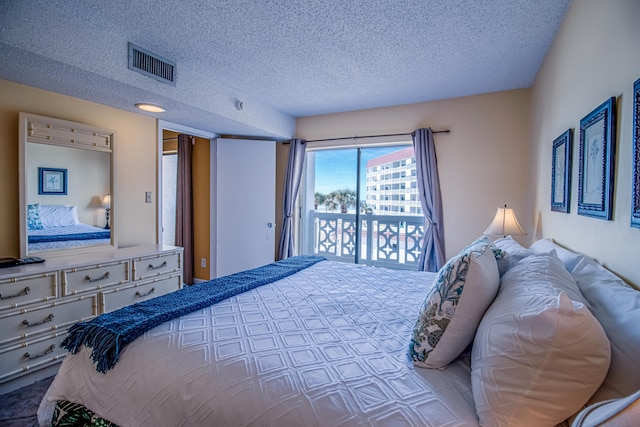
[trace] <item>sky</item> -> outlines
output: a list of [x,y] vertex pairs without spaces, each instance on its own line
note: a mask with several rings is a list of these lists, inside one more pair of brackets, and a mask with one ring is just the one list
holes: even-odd
[[[357,162],[357,148],[350,148],[348,149],[324,150],[316,151],[316,156],[315,169],[316,173],[315,180],[315,191],[323,194],[327,194],[335,190],[344,189],[350,189],[356,192],[356,184],[357,174],[356,170]],[[368,160],[392,152],[404,149],[407,146],[395,146],[391,147],[384,147],[368,148],[362,149],[361,170],[361,175],[362,185],[361,191],[364,196],[366,189],[366,185],[364,185],[366,177],[366,165]]]

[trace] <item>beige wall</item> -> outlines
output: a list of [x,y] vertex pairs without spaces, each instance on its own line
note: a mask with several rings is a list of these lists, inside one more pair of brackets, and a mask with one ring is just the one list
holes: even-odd
[[18,139],[18,112],[25,112],[78,122],[116,131],[116,184],[113,222],[116,227],[119,247],[156,243],[156,203],[145,204],[145,191],[153,191],[155,196],[157,170],[157,134],[156,120],[140,114],[131,113],[83,100],[0,80],[0,155],[0,193],[2,202],[0,206],[0,257],[19,256]]
[[[203,280],[210,280],[210,266],[211,260],[209,259],[210,249],[210,214],[210,141],[207,139],[196,137],[196,141],[193,147],[192,163],[193,182],[192,180],[194,199],[193,197],[194,235],[194,277]],[[201,267],[201,258],[206,258],[206,268]]]
[[[298,118],[296,136],[307,140],[358,135],[386,134],[410,132],[421,127],[430,127],[435,130],[450,129],[450,134],[436,134],[435,139],[443,201],[446,253],[450,257],[481,234],[492,220],[498,206],[506,204],[514,208],[527,232],[532,233],[528,196],[524,190],[528,187],[529,119],[529,90],[517,90],[401,106],[302,118]],[[279,157],[286,155],[285,150],[278,150]]]
[[[640,0],[574,0],[532,88],[531,152],[533,205],[532,210],[536,223],[536,237],[552,237],[565,246],[591,256],[636,285],[640,285],[640,270],[637,265],[640,252],[640,230],[629,227],[631,206],[632,94],[633,84],[640,76]],[[617,154],[613,221],[608,221],[577,215],[579,143],[580,119],[610,97],[617,97],[618,121]],[[574,128],[573,160],[570,214],[550,212],[551,151],[552,141],[569,128]]]

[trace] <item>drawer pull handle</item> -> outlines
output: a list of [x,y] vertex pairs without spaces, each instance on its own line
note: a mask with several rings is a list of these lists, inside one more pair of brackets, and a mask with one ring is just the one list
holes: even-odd
[[162,268],[167,266],[167,261],[165,260],[162,264],[155,266],[153,264],[149,264],[148,267],[149,270],[153,270]]
[[85,280],[91,282],[95,282],[100,281],[106,279],[110,277],[110,273],[107,271],[105,274],[100,277],[95,278],[91,278],[88,274],[85,278]]
[[30,327],[40,325],[52,321],[54,317],[54,314],[52,313],[43,320],[39,322],[34,323],[30,323],[28,319],[23,320],[23,322],[22,323],[28,327]]
[[144,297],[153,294],[155,292],[155,288],[151,288],[146,294],[141,294],[138,290],[135,294],[136,297]]
[[23,295],[27,295],[30,291],[30,287],[27,286],[22,290],[15,294],[11,295],[4,296],[3,293],[0,293],[0,300],[8,299],[18,297]]
[[25,353],[24,357],[30,360],[32,360],[46,355],[53,352],[56,346],[52,344],[51,346],[47,348],[44,352],[37,354],[32,355],[30,352]]

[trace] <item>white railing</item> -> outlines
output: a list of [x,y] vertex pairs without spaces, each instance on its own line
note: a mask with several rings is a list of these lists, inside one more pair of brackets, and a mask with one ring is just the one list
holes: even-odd
[[424,216],[360,214],[361,228],[359,236],[356,231],[356,214],[314,212],[313,216],[314,220],[314,253],[325,257],[331,260],[401,269],[407,269],[416,270],[421,248],[422,237],[424,233]]

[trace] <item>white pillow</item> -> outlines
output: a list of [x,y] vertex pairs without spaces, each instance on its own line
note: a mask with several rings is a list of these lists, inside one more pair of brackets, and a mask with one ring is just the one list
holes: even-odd
[[71,226],[79,224],[77,209],[77,206],[53,205],[40,205],[40,218],[43,226],[46,228],[54,227]]
[[629,396],[618,399],[613,399],[593,404],[582,411],[576,418],[571,425],[573,427],[635,427],[640,426],[640,390]]
[[492,248],[497,264],[500,277],[512,266],[509,254],[505,251],[493,245]]
[[481,426],[554,426],[580,410],[604,379],[610,362],[609,342],[601,326],[583,303],[570,299],[570,294],[579,295],[575,282],[554,253],[528,256],[502,276],[498,295],[480,323],[472,348],[472,391]]
[[570,273],[575,267],[579,261],[585,257],[585,255],[568,250],[558,245],[550,239],[540,239],[532,244],[529,248],[531,250],[535,253],[545,253],[555,249],[558,256],[565,266],[565,267]]
[[510,235],[506,237],[500,238],[494,241],[494,245],[498,248],[504,250],[508,255],[508,268],[512,267],[520,261],[525,258],[535,253],[531,250],[526,248],[519,243],[514,240]]
[[499,284],[499,276],[495,257],[489,239],[483,236],[464,249],[459,254],[452,258],[440,269],[429,294],[424,301],[414,328],[409,351],[415,366],[429,368],[442,368],[457,358],[472,341],[481,318],[495,297]]
[[611,364],[607,375],[602,385],[590,400],[590,403],[627,396],[640,389],[640,291],[633,289],[612,273],[593,260],[584,257],[573,270],[572,275],[585,298],[589,301],[593,313],[604,329],[611,343],[612,352],[611,357]]

